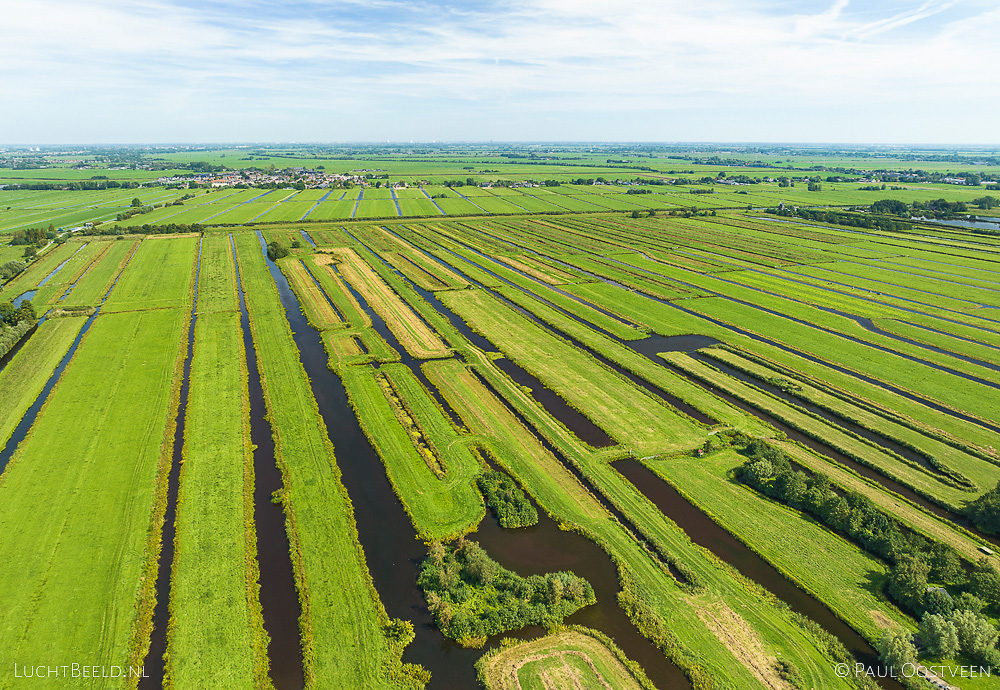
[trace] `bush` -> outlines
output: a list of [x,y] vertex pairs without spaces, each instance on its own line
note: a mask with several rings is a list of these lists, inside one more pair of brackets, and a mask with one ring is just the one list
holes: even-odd
[[500,566],[475,542],[462,539],[451,545],[432,542],[417,581],[424,591],[428,606],[443,634],[452,639],[469,641],[536,624],[553,625],[579,609],[596,601],[592,587],[587,581],[568,571],[523,577]]
[[964,512],[978,529],[988,534],[1000,534],[1000,482],[997,486],[966,504]]
[[5,280],[12,278],[26,269],[26,263],[19,261],[10,261],[0,266],[0,279]]
[[522,489],[508,476],[502,472],[490,470],[477,477],[477,484],[487,504],[493,512],[502,527],[507,528],[514,528],[538,524],[538,515],[537,511]]
[[921,620],[918,635],[923,642],[929,655],[940,658],[950,658],[955,656],[959,648],[959,643],[956,625],[944,615],[926,613]]
[[289,256],[289,250],[280,243],[275,241],[268,244],[267,256],[273,261]]

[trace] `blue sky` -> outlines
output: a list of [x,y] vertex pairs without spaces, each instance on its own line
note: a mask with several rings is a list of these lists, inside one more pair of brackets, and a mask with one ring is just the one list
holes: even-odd
[[438,2],[418,0],[309,0],[297,2],[202,0],[20,0],[4,4],[0,33],[0,142],[11,144],[268,141],[458,141],[477,140],[780,141],[1000,144],[1000,4],[995,0],[533,0]]

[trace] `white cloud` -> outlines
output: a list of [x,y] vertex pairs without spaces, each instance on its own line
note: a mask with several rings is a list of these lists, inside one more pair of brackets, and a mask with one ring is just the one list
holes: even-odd
[[[386,138],[381,129],[405,127],[412,122],[481,122],[482,132],[467,124],[465,138],[491,138],[492,109],[517,108],[520,121],[548,123],[554,114],[566,113],[590,124],[599,139],[602,119],[611,128],[615,114],[641,121],[720,109],[720,123],[744,109],[762,138],[780,138],[779,123],[811,115],[819,136],[833,109],[852,108],[859,113],[910,112],[925,119],[929,139],[936,133],[928,97],[944,101],[975,92],[980,101],[978,130],[987,132],[1000,97],[981,86],[994,83],[1000,13],[986,0],[933,0],[873,17],[844,0],[834,0],[809,12],[783,13],[768,0],[618,0],[511,0],[505,4],[446,7],[421,1],[312,0],[295,4],[206,2],[196,5],[163,0],[119,1],[30,0],[6,9],[0,29],[0,89],[8,96],[0,107],[0,132],[46,139],[45,131],[60,127],[57,116],[27,117],[25,113],[64,112],[65,105],[103,110],[109,130],[146,132],[144,140],[175,138],[182,122],[192,140],[257,132],[256,138],[291,138],[310,131],[308,138],[338,139],[338,131],[369,131],[367,138]],[[447,132],[428,131],[408,135],[429,139],[447,138]],[[200,126],[193,111],[212,116]],[[260,131],[265,125],[290,131]]]

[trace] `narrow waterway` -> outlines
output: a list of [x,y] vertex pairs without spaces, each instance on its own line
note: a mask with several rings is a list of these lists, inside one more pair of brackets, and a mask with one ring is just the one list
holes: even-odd
[[[318,333],[309,326],[295,297],[277,266],[267,259],[268,266],[275,281],[315,397],[334,447],[344,484],[352,500],[359,536],[375,586],[390,616],[413,621],[416,637],[404,653],[404,661],[420,664],[433,673],[429,688],[478,688],[474,664],[485,650],[466,649],[443,637],[434,625],[416,580],[426,549],[415,537],[414,529],[390,484],[381,460],[360,428],[340,379],[327,367],[327,356]],[[511,531],[500,529],[491,516],[483,522],[475,536],[501,564],[525,575],[535,572],[557,570],[572,564],[573,571],[589,580],[600,593],[597,604],[576,614],[569,621],[589,624],[612,636],[631,658],[637,658],[662,689],[688,687],[685,676],[645,638],[641,636],[617,605],[617,576],[610,558],[589,540],[549,528],[543,523],[532,531],[525,531],[516,546],[502,547]],[[530,636],[542,632],[530,630],[522,634]],[[618,621],[614,624],[600,625],[601,621]]]
[[198,292],[200,281],[201,258],[203,237],[199,241],[198,260],[193,291],[193,301],[189,319],[189,325],[173,444],[171,460],[167,476],[166,502],[161,535],[161,545],[154,594],[155,603],[150,636],[150,645],[143,666],[143,675],[138,684],[139,690],[156,690],[162,687],[165,670],[165,657],[168,639],[167,635],[170,617],[171,576],[175,550],[176,514],[180,470],[183,462],[183,450],[190,385],[190,375],[194,346],[194,336],[197,319]]
[[283,487],[283,477],[277,465],[272,429],[267,414],[240,266],[233,245],[232,249],[237,271],[237,283],[243,340],[247,368],[254,474],[253,503],[260,585],[259,594],[264,628],[269,637],[268,652],[270,678],[276,690],[302,690],[305,682],[298,621],[301,611],[290,554],[284,511],[281,505],[272,502],[272,494]]
[[[615,469],[631,483],[673,521],[697,544],[705,548],[769,591],[795,611],[818,623],[827,631],[841,641],[850,653],[874,673],[887,673],[879,661],[877,652],[856,632],[828,608],[789,580],[784,575],[742,542],[708,517],[656,474],[634,459],[615,463]],[[902,690],[903,686],[893,679],[879,678],[880,687],[895,690]]]

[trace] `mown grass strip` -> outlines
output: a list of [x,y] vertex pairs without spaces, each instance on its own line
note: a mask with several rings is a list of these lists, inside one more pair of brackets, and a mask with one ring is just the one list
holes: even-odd
[[358,538],[351,502],[341,481],[332,447],[303,368],[275,286],[269,274],[255,235],[239,234],[236,243],[267,408],[274,433],[276,452],[284,480],[282,499],[288,521],[289,540],[303,614],[300,622],[307,687],[324,689],[393,687],[399,671],[403,642],[388,633],[390,621],[375,591]]
[[342,275],[386,323],[403,346],[416,358],[426,359],[447,356],[450,351],[441,339],[379,276],[353,249],[338,250],[338,256],[341,261],[339,268]]
[[[172,425],[183,352],[181,344],[189,313],[176,309],[101,316],[95,321],[31,431],[0,480],[0,608],[5,612],[0,627],[0,659],[8,669],[15,663],[51,664],[53,659],[77,659],[108,667],[140,664],[149,635],[146,603],[154,577],[159,536],[156,514],[162,515],[163,480],[172,447]],[[121,688],[121,679],[94,679],[92,688]],[[51,679],[39,687],[57,686],[63,679]]]
[[481,467],[445,416],[406,365],[388,364],[376,371],[367,367],[352,367],[341,374],[352,405],[364,431],[381,458],[394,488],[420,537],[426,540],[440,540],[454,537],[475,528],[486,512],[482,499],[473,482]]
[[201,253],[201,277],[199,282],[197,307],[199,314],[234,311],[238,308],[238,296],[236,291],[235,268],[229,238],[222,234],[208,234],[203,237]]
[[68,317],[48,320],[42,323],[21,349],[10,361],[0,374],[0,389],[3,393],[3,403],[0,407],[0,449],[4,446],[25,413],[35,401],[59,363],[65,355],[85,322],[86,317]]
[[442,301],[477,331],[494,343],[513,361],[539,378],[544,384],[601,427],[615,440],[631,446],[641,455],[659,452],[669,452],[697,444],[702,432],[693,422],[684,419],[635,384],[602,365],[587,354],[552,335],[481,290],[465,290],[441,294]]
[[[199,314],[195,335],[182,470],[178,498],[175,541],[176,551],[172,575],[167,674],[168,687],[234,688],[269,687],[267,645],[258,595],[258,573],[252,496],[253,484],[253,462],[249,432],[249,405],[246,392],[247,376],[238,311]],[[207,275],[202,274],[202,290],[215,290],[205,283]]]

